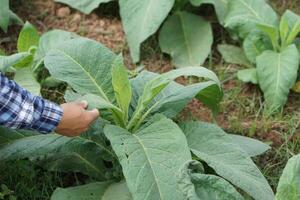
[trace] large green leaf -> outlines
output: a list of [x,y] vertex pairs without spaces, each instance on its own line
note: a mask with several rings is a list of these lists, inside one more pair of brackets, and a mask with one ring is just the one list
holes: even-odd
[[220,23],[224,23],[225,18],[227,14],[228,8],[228,2],[231,0],[190,0],[191,3],[195,6],[199,6],[203,4],[213,4],[215,8],[218,18],[220,22]]
[[0,0],[0,28],[5,32],[6,32],[9,24],[9,0]]
[[236,46],[225,44],[220,44],[222,45],[218,45],[218,50],[221,54],[223,59],[228,63],[242,65],[247,66],[251,66],[251,65],[248,60],[244,53],[243,49],[240,48]]
[[245,35],[251,31],[257,27],[255,27],[256,23],[258,23],[272,25],[276,25],[278,22],[277,14],[265,0],[230,0],[229,5],[228,14],[225,20],[225,26],[232,29],[235,29],[239,27],[238,31],[242,31]]
[[40,95],[41,86],[40,85],[36,80],[30,68],[26,67],[28,68],[24,68],[17,70],[17,72],[15,74],[14,80],[21,86],[26,89],[33,94],[38,96],[39,95]]
[[76,200],[132,200],[131,194],[129,192],[125,182],[116,183],[106,182],[94,182],[96,183],[91,183],[86,185],[74,187],[66,188],[57,188],[54,192],[51,197],[51,200],[65,200],[69,199]]
[[252,157],[257,156],[262,154],[271,148],[270,146],[260,141],[250,138],[238,135],[229,134],[227,135],[231,138],[232,142],[236,144],[250,156]]
[[299,54],[297,49],[295,45],[291,45],[280,53],[275,52],[271,51],[266,51],[261,55],[257,59],[257,70],[258,80],[261,88],[264,93],[264,97],[268,108],[270,111],[274,111],[282,107],[286,103],[289,91],[294,85],[296,80],[299,66]]
[[123,0],[119,1],[120,11],[122,22],[130,50],[131,56],[134,62],[138,62],[140,57],[140,47],[141,43],[147,39],[151,35],[155,33],[168,15],[174,4],[175,0]]
[[170,120],[162,116],[160,116],[145,126],[135,134],[132,134],[127,131],[116,126],[109,125],[105,127],[104,131],[118,157],[123,169],[123,173],[125,177],[128,187],[134,199],[153,200],[171,199],[174,200],[182,200],[183,198],[182,194],[178,191],[177,178],[177,173],[183,163],[191,159],[190,152],[185,139],[184,135],[178,126]]
[[206,59],[210,53],[213,40],[212,29],[210,23],[206,21],[201,17],[187,12],[178,12],[173,15],[169,17],[162,27],[159,37],[159,41],[162,51],[171,55],[173,63],[177,67],[195,66],[203,64]]
[[213,175],[202,174],[204,171],[203,167],[201,163],[197,161],[190,161],[183,166],[179,173],[180,180],[179,181],[179,188],[183,191],[186,198],[184,199],[193,200],[222,200],[243,200],[243,198],[230,183],[220,177]]
[[39,41],[39,43],[37,51],[35,57],[35,62],[39,63],[40,62],[43,60],[46,55],[51,49],[55,48],[65,42],[69,40],[80,37],[74,33],[69,32],[61,30],[52,30],[42,35]]
[[31,56],[31,54],[27,52],[21,52],[23,53],[19,53],[8,56],[0,56],[0,71],[5,72],[8,68],[13,66],[25,60],[29,57]]
[[296,200],[300,199],[300,155],[296,155],[289,160],[280,178],[279,183],[277,189],[276,200]]
[[108,101],[112,101],[114,95],[111,80],[111,66],[116,57],[116,55],[107,48],[93,40],[79,38],[77,39],[70,40],[62,44],[62,45],[51,50],[47,55],[44,62],[46,67],[54,78],[67,82],[70,86],[80,93],[89,93],[97,95]]
[[95,9],[102,3],[106,3],[113,0],[54,0],[57,2],[69,5],[69,6],[78,10],[86,14],[89,14]]
[[28,22],[26,22],[21,31],[19,35],[18,40],[17,46],[18,52],[27,52],[32,46],[36,46],[37,47],[39,43],[39,36],[38,32],[34,26],[33,26]]
[[[35,135],[27,137],[22,137],[15,134],[16,137],[11,138],[9,134],[5,131],[0,133],[0,137],[4,144],[0,149],[0,162],[17,159],[28,158],[38,162],[47,169],[57,171],[65,171],[80,172],[100,180],[106,180],[113,177],[114,168],[106,166],[107,163],[115,163],[114,159],[115,157],[110,148],[103,142],[93,141],[88,138],[93,135],[87,133],[86,137],[80,137],[70,138],[54,134],[46,135]],[[98,125],[96,129],[89,130],[95,132],[98,136],[95,138],[100,138],[103,133]],[[9,142],[5,142],[5,138]]]
[[1,147],[7,144],[15,141],[15,140],[30,136],[36,135],[37,133],[25,130],[15,130],[7,128],[0,126],[0,150],[1,148]]
[[274,196],[273,192],[268,183],[257,167],[255,165],[250,158],[249,155],[239,148],[224,131],[215,125],[202,122],[186,122],[181,125],[183,131],[186,135],[189,147],[196,156],[205,162],[216,171],[216,173],[223,177],[252,196],[255,200],[273,200]]

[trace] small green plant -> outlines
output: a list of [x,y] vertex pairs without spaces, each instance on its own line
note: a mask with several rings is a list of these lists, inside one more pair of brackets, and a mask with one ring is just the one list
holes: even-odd
[[[227,200],[244,199],[242,195],[235,189],[234,185],[258,200],[274,200],[273,192],[266,180],[250,158],[266,151],[269,147],[263,143],[245,137],[228,134],[214,124],[197,121],[174,122],[173,120],[189,101],[195,97],[211,108],[216,108],[222,96],[219,80],[213,72],[203,67],[190,67],[174,70],[163,74],[159,74],[143,71],[134,77],[129,77],[121,55],[116,55],[104,46],[94,41],[82,37],[65,42],[49,51],[45,56],[43,63],[53,77],[67,83],[69,88],[64,98],[68,101],[87,99],[90,108],[98,108],[101,112],[101,117],[86,133],[79,137],[69,138],[54,134],[46,135],[37,135],[32,133],[3,129],[0,133],[0,161],[28,158],[50,170],[80,172],[94,178],[95,182],[73,188],[57,189],[51,199],[82,199],[91,198],[100,199],[175,200],[205,198],[213,200],[222,199]],[[190,76],[199,78],[202,82],[184,86],[172,81],[181,76]]]
[[9,0],[0,0],[0,28],[5,32],[7,32],[8,26],[11,24],[18,24],[22,25],[23,23],[21,19],[14,13],[9,9]]
[[243,50],[236,50],[236,47],[226,46],[220,46],[219,50],[227,62],[243,65],[250,68],[238,72],[238,78],[243,81],[259,85],[264,94],[265,102],[268,113],[273,113],[280,110],[286,103],[290,89],[292,89],[297,79],[300,58],[299,54],[299,50],[296,45],[297,36],[300,32],[300,17],[291,11],[287,10],[279,21],[275,11],[264,1],[259,0],[239,1],[234,0],[229,2],[229,9],[227,17],[225,21],[225,26],[233,32],[243,42]]

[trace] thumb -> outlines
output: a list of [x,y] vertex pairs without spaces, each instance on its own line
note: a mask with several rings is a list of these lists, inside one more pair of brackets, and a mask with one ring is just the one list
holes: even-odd
[[95,120],[99,117],[100,113],[99,113],[98,109],[94,109],[90,111],[88,111],[93,120]]

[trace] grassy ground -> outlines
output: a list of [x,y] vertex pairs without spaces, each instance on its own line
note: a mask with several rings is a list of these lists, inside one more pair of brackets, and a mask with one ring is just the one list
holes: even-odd
[[[269,181],[272,187],[275,189],[282,171],[287,161],[292,155],[300,153],[300,131],[299,127],[300,107],[300,94],[291,93],[288,104],[281,113],[271,117],[267,117],[263,111],[263,102],[262,95],[258,87],[253,85],[245,84],[237,80],[236,75],[237,70],[242,69],[238,66],[225,64],[221,59],[216,49],[214,49],[211,56],[211,62],[206,63],[206,67],[212,69],[217,73],[223,84],[225,92],[225,95],[221,105],[221,111],[217,118],[217,123],[222,127],[229,132],[257,138],[272,145],[272,149],[266,154],[255,159],[255,161]],[[45,1],[39,0],[29,1],[21,7],[17,4],[23,2],[19,0],[14,2],[17,13],[23,18],[30,21],[37,27],[41,33],[56,28],[73,31],[79,34],[96,40],[103,43],[117,52],[123,52],[126,56],[126,62],[130,67],[134,67],[130,60],[121,23],[117,14],[115,4],[110,4],[99,9],[94,13],[88,16],[79,13],[75,11],[54,3],[49,0]],[[45,171],[38,167],[33,165],[28,161],[20,161],[20,163],[11,163],[10,165],[0,166],[0,184],[5,183],[10,189],[15,191],[15,195],[20,199],[48,199],[54,188],[79,183],[74,174],[59,174]],[[148,69],[152,71],[161,72],[166,71],[172,68],[169,58],[161,53],[158,47],[156,36],[149,39],[142,47],[142,64]],[[194,101],[185,110],[183,114],[195,118],[207,121],[211,121],[212,119],[208,110],[199,103]],[[288,8],[300,14],[300,0],[270,0],[273,7],[281,13]],[[19,28],[13,27],[7,35],[0,34],[0,38],[7,38],[5,41],[1,40],[0,45],[9,53],[14,52],[16,38]],[[225,31],[219,27],[215,27],[216,43],[220,43],[220,41],[230,41]],[[68,15],[60,15],[64,8]],[[59,95],[59,91],[53,95],[52,99]]]

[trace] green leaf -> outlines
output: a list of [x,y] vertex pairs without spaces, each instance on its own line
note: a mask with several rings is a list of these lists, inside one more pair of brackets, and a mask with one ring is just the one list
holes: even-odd
[[255,27],[257,23],[271,25],[276,26],[278,22],[278,18],[276,13],[271,7],[265,0],[232,0],[230,1],[229,2],[229,7],[228,14],[225,20],[225,26],[231,29],[235,29],[239,27],[240,31],[246,32],[246,34],[255,29],[257,27]]
[[13,66],[21,62],[31,56],[31,54],[27,52],[21,52],[23,53],[19,53],[8,56],[0,56],[0,71],[5,72],[8,68]]
[[29,51],[29,50],[32,46],[36,46],[37,47],[39,43],[39,36],[38,32],[34,26],[33,26],[28,22],[26,22],[21,31],[19,35],[18,40],[17,46],[18,52],[25,52]]
[[[195,97],[204,103],[213,110],[218,110],[218,105],[222,97],[222,92],[219,87],[216,83],[212,81],[185,86],[184,86],[175,82],[172,82],[155,97],[153,101],[150,105],[150,107],[156,103],[156,107],[153,109],[152,113],[161,113],[170,118],[176,117],[183,108]],[[149,81],[160,75],[147,71],[143,71],[135,78],[131,80],[131,84],[133,89],[133,98],[131,104],[131,108],[135,109],[138,103],[138,99],[143,93],[144,88],[146,83]]]
[[257,24],[257,28],[267,35],[268,35],[268,36],[271,41],[273,48],[273,50],[278,50],[280,49],[279,42],[279,32],[277,27],[268,25],[266,24]]
[[280,178],[277,189],[276,200],[298,200],[300,197],[300,155],[296,155],[289,160]]
[[178,12],[173,15],[169,17],[162,27],[159,37],[159,41],[162,51],[171,55],[173,63],[176,67],[180,67],[195,66],[203,64],[208,56],[210,52],[213,40],[212,29],[210,23],[205,21],[202,17],[186,12]]
[[[46,55],[50,50],[55,48],[59,46],[63,43],[70,40],[80,37],[74,33],[69,32],[61,30],[52,30],[42,35],[40,39],[38,48],[34,59],[36,63],[38,63],[42,62],[42,61]],[[35,68],[38,67],[37,65]]]
[[7,128],[0,126],[0,133],[1,131],[0,138],[0,148],[5,145],[9,143],[14,142],[15,140],[30,136],[36,135],[37,133],[25,130],[15,130]]
[[10,10],[9,11],[9,19],[10,17],[9,21],[9,25],[17,24],[18,25],[23,25],[24,24],[22,20],[13,12]]
[[191,161],[186,163],[179,173],[180,179],[179,185],[180,189],[184,192],[185,199],[194,200],[200,200],[204,199],[211,200],[243,200],[243,198],[230,183],[218,176],[202,174],[204,170],[202,164],[197,161]]
[[80,186],[73,187],[67,188],[57,188],[54,192],[51,197],[51,200],[64,200],[68,199],[77,200],[84,200],[82,199],[91,200],[132,200],[132,198],[129,192],[125,182],[116,183],[106,182],[94,182],[96,183],[92,183]]
[[183,198],[182,194],[177,189],[177,174],[182,164],[191,159],[190,152],[185,139],[184,135],[178,126],[170,120],[162,116],[161,115],[135,134],[132,134],[125,130],[119,127],[110,125],[106,126],[104,130],[106,136],[110,141],[113,148],[117,155],[122,166],[123,172],[129,189],[134,199],[153,200],[169,199],[176,200],[182,200]]
[[218,18],[221,24],[223,24],[228,11],[228,0],[190,0],[191,4],[195,6],[199,6],[203,4],[213,4],[215,8]]
[[250,82],[250,83],[254,84],[258,84],[258,81],[257,72],[256,68],[248,68],[250,69],[239,70],[237,74],[238,79],[246,83]]
[[272,50],[273,48],[271,42],[267,37],[267,36],[262,34],[262,33],[255,31],[253,31],[246,37],[243,43],[243,48],[246,56],[250,62],[255,64],[256,62],[256,57],[260,55],[266,50]]
[[[18,137],[12,138],[5,131],[0,133],[0,138],[7,138],[10,142],[5,144],[0,147],[0,162],[5,162],[3,161],[28,158],[37,162],[49,170],[60,171],[65,171],[80,172],[100,180],[112,179],[114,168],[106,167],[105,163],[114,163],[115,156],[111,151],[111,150],[105,143],[95,142],[91,140],[87,136],[81,137],[70,138],[54,134],[44,135],[35,135],[27,137]],[[98,139],[102,133],[103,135],[103,129],[95,124],[95,127],[88,131],[91,131],[98,135]]]
[[15,74],[14,80],[21,86],[26,89],[34,95],[39,96],[40,94],[41,87],[39,83],[36,80],[33,74],[33,73],[30,68],[24,68],[17,70],[17,72]]
[[122,22],[130,50],[131,56],[134,62],[138,62],[140,58],[140,47],[141,43],[145,41],[146,39],[157,31],[171,10],[174,4],[175,0],[127,0],[125,1],[119,1],[120,10],[120,14],[122,19]]
[[288,36],[289,32],[289,23],[287,19],[285,19],[287,18],[283,16],[280,21],[279,29],[281,44],[284,47],[286,47],[286,40]]
[[132,96],[131,86],[129,81],[128,72],[126,68],[123,63],[123,60],[122,55],[119,55],[114,62],[112,68],[112,83],[114,90],[115,96],[118,104],[124,114],[123,118],[124,122],[128,122],[128,111]]
[[7,30],[9,23],[9,0],[0,0],[0,6],[1,4],[0,11],[0,28],[5,32],[7,32]]
[[150,105],[160,92],[164,90],[172,81],[181,76],[193,76],[208,79],[212,81],[220,88],[220,83],[216,75],[211,71],[203,67],[188,67],[170,71],[159,76],[146,83],[143,90],[143,93],[139,99],[137,107],[127,127],[130,131],[133,126],[135,131],[139,126],[150,112],[158,105],[154,104],[151,108],[150,107],[144,115],[145,109]]
[[261,55],[257,59],[257,72],[259,84],[263,92],[267,107],[272,112],[282,107],[286,103],[289,91],[294,85],[297,78],[297,74],[299,66],[299,54],[297,49],[295,45],[291,45],[280,53],[275,52],[271,51],[266,51]]
[[262,154],[271,148],[270,146],[264,143],[254,139],[238,135],[228,134],[232,141],[232,142],[236,144],[250,156],[253,157],[257,156]]
[[194,154],[199,158],[207,163],[211,167],[221,176],[246,192],[257,200],[273,200],[274,196],[273,192],[265,178],[250,158],[248,154],[241,150],[237,145],[233,143],[230,137],[221,129],[215,125],[202,122],[186,122],[181,125],[181,127],[187,138],[188,144]]
[[86,14],[89,14],[98,7],[102,3],[106,3],[111,1],[113,0],[79,0],[81,1],[75,0],[54,0],[57,2],[69,5],[69,6],[82,12]]
[[117,56],[107,48],[93,40],[79,38],[77,39],[69,40],[60,46],[53,49],[48,53],[44,60],[45,66],[53,77],[57,79],[68,83],[73,89],[82,94],[88,93],[97,95],[110,102],[113,100],[113,88],[111,84],[111,66]]
[[222,44],[218,45],[218,50],[221,54],[223,59],[228,63],[242,65],[247,66],[251,66],[251,65],[248,60],[244,53],[243,49],[240,48],[232,45],[225,44]]
[[194,183],[196,192],[199,199],[220,200],[220,199],[225,200],[242,200],[244,199],[229,182],[217,176],[212,175],[198,174],[193,174],[192,177],[192,182]]

